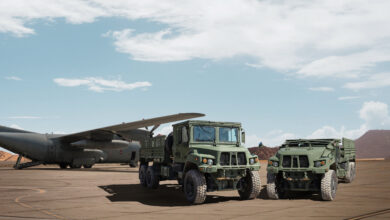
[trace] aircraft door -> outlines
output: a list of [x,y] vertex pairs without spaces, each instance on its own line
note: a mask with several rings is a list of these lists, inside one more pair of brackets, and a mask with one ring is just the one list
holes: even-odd
[[56,160],[56,151],[58,143],[57,143],[53,141],[49,144],[48,144],[47,148],[48,150],[47,155],[47,159],[45,159],[49,162],[55,162]]

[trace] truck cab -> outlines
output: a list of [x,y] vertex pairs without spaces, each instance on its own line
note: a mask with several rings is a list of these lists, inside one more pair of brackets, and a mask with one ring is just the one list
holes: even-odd
[[233,190],[238,190],[242,198],[247,199],[253,199],[260,193],[260,179],[258,173],[260,168],[260,164],[256,155],[251,155],[247,148],[241,144],[245,138],[245,134],[242,129],[240,123],[201,121],[190,120],[173,125],[173,132],[167,136],[159,136],[145,140],[140,150],[140,183],[150,188],[156,188],[159,181],[177,179],[179,184],[183,185],[184,191],[188,200],[193,203],[203,203],[206,197],[206,191]]

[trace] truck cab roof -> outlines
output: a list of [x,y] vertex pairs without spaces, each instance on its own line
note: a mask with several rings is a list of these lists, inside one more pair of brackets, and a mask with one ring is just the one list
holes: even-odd
[[183,122],[175,124],[172,126],[189,125],[200,125],[217,126],[234,127],[241,127],[241,123],[233,122],[218,122],[214,121],[196,120],[188,120]]

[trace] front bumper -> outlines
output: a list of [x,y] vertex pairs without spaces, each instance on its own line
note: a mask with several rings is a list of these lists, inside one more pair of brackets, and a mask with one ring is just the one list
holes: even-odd
[[280,172],[287,172],[291,173],[296,172],[310,172],[314,174],[323,174],[327,172],[328,170],[328,168],[323,167],[301,168],[290,168],[276,167],[271,166],[267,167],[267,173],[272,173],[276,174]]

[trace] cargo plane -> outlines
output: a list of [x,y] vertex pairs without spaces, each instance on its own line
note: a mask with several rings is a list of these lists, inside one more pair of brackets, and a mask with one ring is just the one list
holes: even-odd
[[[177,114],[136,121],[70,134],[61,135],[57,134],[43,134],[6,127],[0,125],[0,146],[19,155],[18,159],[14,167],[16,169],[21,169],[42,164],[58,164],[62,169],[71,168],[90,168],[96,163],[125,163],[131,166],[137,166],[139,155],[140,141],[150,136],[153,136],[153,133],[161,124],[204,116],[204,114],[196,113],[180,113]],[[28,158],[32,162],[20,163],[22,157]],[[150,131],[141,129],[153,126]]]

